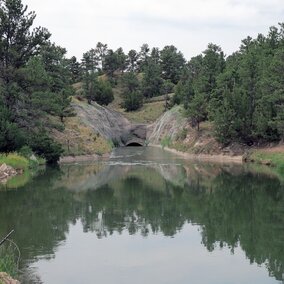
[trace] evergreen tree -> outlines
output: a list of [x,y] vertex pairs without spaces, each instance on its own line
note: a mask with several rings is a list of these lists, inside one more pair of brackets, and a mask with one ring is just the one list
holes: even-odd
[[139,109],[143,104],[143,96],[140,89],[140,84],[134,72],[129,72],[124,75],[123,80],[124,91],[123,96],[123,100],[122,107],[126,109],[126,111],[133,111]]
[[142,93],[144,97],[149,98],[161,95],[163,91],[163,81],[161,77],[161,70],[159,66],[151,60],[148,60],[148,65],[146,66],[145,64],[144,69],[142,84]]
[[162,74],[162,78],[166,80],[170,80],[172,83],[177,84],[180,78],[185,64],[185,60],[183,54],[179,51],[177,51],[177,48],[172,45],[170,46],[166,46],[161,50],[160,55]]
[[139,56],[137,52],[133,49],[129,51],[127,57],[127,70],[130,72],[136,72],[138,67],[138,63],[137,61]]

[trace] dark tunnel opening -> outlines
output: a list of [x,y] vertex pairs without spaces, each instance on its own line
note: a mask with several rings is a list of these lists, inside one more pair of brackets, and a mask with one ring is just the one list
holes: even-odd
[[136,142],[132,142],[128,144],[127,143],[126,147],[141,147],[144,145],[139,144],[141,143]]

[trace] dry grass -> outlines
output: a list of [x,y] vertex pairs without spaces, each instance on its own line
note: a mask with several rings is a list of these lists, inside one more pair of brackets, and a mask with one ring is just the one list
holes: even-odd
[[55,130],[53,134],[55,138],[63,147],[64,151],[64,155],[89,155],[96,154],[101,155],[110,152],[112,148],[110,143],[105,139],[98,134],[94,133],[92,129],[83,124],[79,117],[72,117],[66,119],[64,125],[65,123],[65,131],[61,132]]
[[135,123],[152,123],[156,121],[163,113],[165,109],[164,104],[164,102],[153,102],[155,103],[144,104],[143,107],[136,111],[128,112],[122,109],[119,110],[130,122]]

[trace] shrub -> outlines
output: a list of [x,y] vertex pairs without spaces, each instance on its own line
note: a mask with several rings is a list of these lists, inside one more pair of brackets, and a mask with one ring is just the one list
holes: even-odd
[[125,96],[123,104],[123,108],[124,107],[126,111],[133,111],[139,109],[143,104],[143,97],[139,91],[133,91],[135,92],[131,92],[126,95]]
[[63,152],[63,150],[60,144],[59,144],[49,137],[44,133],[45,134],[40,134],[34,137],[33,141],[31,142],[31,146],[34,152],[41,157],[45,158],[47,163],[51,164],[53,163],[57,163],[60,157]]

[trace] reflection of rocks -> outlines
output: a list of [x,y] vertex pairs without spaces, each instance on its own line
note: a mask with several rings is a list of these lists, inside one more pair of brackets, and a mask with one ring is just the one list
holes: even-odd
[[101,163],[91,165],[79,167],[75,165],[67,165],[62,167],[63,174],[60,180],[56,183],[55,187],[67,187],[69,190],[79,192],[90,190],[94,190],[112,181],[113,180],[117,180],[125,175],[128,171],[128,167],[122,167],[112,166],[102,163]]
[[2,183],[6,183],[9,178],[14,176],[17,175],[17,171],[13,168],[10,166],[9,166],[4,163],[0,167],[0,182]]
[[151,164],[146,167],[142,165],[122,164],[111,163],[97,163],[86,166],[70,165],[65,165],[61,167],[63,175],[62,175],[60,180],[57,181],[55,187],[65,187],[74,192],[83,192],[89,190],[95,190],[105,185],[117,185],[127,177],[137,178],[144,181],[144,183],[154,187],[158,191],[165,190],[165,181],[177,186],[189,185],[198,180],[201,184],[207,184],[217,176],[223,170],[221,166],[220,167],[210,165],[196,164],[183,165],[156,163]]

